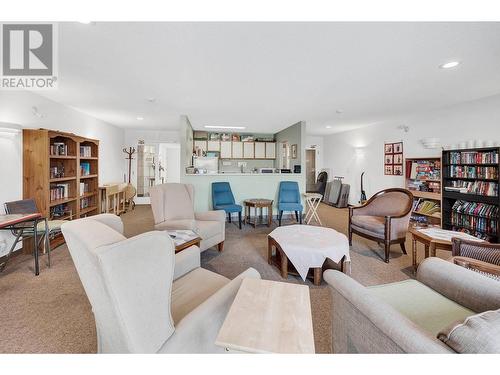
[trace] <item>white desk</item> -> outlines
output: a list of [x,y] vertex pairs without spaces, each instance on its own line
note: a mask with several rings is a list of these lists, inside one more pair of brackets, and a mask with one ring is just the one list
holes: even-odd
[[244,279],[217,337],[215,344],[225,348],[230,351],[253,353],[294,353],[315,354],[309,287],[302,285],[248,278]]

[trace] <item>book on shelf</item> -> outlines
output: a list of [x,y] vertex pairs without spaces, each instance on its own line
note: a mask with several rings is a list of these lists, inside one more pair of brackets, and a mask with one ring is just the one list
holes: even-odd
[[498,183],[493,182],[477,181],[462,181],[451,181],[451,186],[445,186],[444,189],[446,191],[456,192],[464,194],[472,194],[486,196],[494,197],[498,196]]
[[80,156],[83,157],[92,157],[92,151],[91,146],[80,146]]
[[69,192],[70,188],[69,183],[66,183],[62,184],[52,185],[50,189],[50,201],[54,201],[58,200],[67,199],[69,198]]
[[414,191],[420,191],[437,193],[441,193],[441,164],[440,160],[412,159],[406,159],[406,167],[407,189]]
[[423,199],[415,199],[413,206],[413,212],[416,214],[421,214],[435,217],[440,219],[441,215],[441,206],[439,202],[431,200]]
[[90,192],[90,184],[86,182],[80,182],[80,196],[86,195],[85,194]]
[[68,146],[63,142],[55,142],[50,145],[50,155],[55,156],[67,156],[68,154]]
[[498,179],[498,167],[487,167],[469,166],[455,165],[449,167],[450,177],[458,178],[479,179]]
[[80,175],[83,176],[87,176],[91,174],[90,171],[90,163],[86,162],[81,162],[80,165]]
[[449,153],[449,160],[450,164],[498,164],[499,160],[499,156],[497,151],[488,151],[484,152],[478,151],[463,151],[453,151]]
[[498,236],[498,218],[499,210],[498,206],[482,203],[457,200],[452,207],[451,216],[451,224],[453,228],[460,231],[464,231],[482,239],[489,240]]

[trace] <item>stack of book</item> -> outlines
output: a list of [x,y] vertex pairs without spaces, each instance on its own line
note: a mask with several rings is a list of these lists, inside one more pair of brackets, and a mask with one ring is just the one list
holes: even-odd
[[50,145],[50,155],[57,156],[64,156],[68,155],[68,147],[65,143],[61,142],[54,142],[54,143]]
[[50,189],[50,201],[54,201],[69,198],[69,192],[70,186],[69,188],[69,183],[66,183],[62,184],[52,185]]

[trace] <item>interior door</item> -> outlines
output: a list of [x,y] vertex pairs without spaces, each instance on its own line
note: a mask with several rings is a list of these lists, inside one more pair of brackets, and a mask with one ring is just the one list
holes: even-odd
[[315,161],[316,157],[316,150],[312,149],[310,150],[306,150],[306,191],[315,191],[316,173]]

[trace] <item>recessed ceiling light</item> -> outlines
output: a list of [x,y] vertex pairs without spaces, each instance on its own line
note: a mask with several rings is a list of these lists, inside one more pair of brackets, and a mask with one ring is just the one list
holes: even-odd
[[140,121],[144,120],[144,117],[140,116],[139,115],[136,119]]
[[343,110],[342,109],[338,109],[337,108],[336,113],[339,114],[343,113]]
[[440,65],[441,70],[442,69],[448,69],[456,67],[461,63],[458,61],[453,61]]
[[247,127],[239,126],[204,126],[205,128],[214,129],[236,129],[241,130],[246,128]]
[[156,98],[154,97],[149,97],[151,98],[147,98],[146,100],[151,103],[155,103],[156,102]]
[[328,125],[324,127],[327,129],[330,129],[332,127]]

